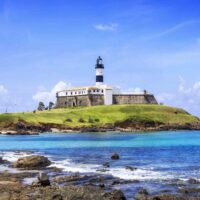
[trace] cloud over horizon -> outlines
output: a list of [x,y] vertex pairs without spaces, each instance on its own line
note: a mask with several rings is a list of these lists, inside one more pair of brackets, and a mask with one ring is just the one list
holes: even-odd
[[4,95],[8,93],[8,90],[2,85],[0,85],[0,96]]
[[157,99],[160,103],[164,103],[165,105],[169,105],[186,109],[186,111],[188,111],[193,114],[198,115],[199,112],[200,114],[200,81],[196,82],[195,82],[190,86],[188,86],[187,82],[181,77],[179,77],[179,86],[177,87],[177,91],[174,93],[163,93],[156,95]]
[[67,83],[63,81],[59,81],[50,91],[48,91],[45,89],[44,88],[40,89],[39,90],[35,95],[33,95],[32,99],[38,102],[42,101],[43,102],[46,104],[48,104],[50,101],[55,102],[56,98],[56,93],[59,91],[69,88],[72,85],[69,83]]

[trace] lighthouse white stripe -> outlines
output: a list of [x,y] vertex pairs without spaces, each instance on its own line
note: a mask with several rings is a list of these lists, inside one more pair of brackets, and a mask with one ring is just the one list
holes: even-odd
[[101,68],[97,69],[96,70],[96,75],[103,75],[103,69],[99,69]]

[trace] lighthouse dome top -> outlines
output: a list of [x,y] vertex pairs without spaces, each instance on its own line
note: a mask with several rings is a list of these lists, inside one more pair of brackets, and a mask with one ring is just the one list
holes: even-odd
[[96,70],[98,68],[102,68],[103,70],[104,66],[103,63],[103,59],[99,56],[97,59],[96,64],[96,68],[95,66]]

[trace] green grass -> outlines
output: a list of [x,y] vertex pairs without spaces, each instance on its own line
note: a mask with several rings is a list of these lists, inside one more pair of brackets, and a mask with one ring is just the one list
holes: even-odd
[[[22,113],[16,113],[0,114],[0,127],[4,127],[19,120],[22,120],[32,124],[38,124],[42,123],[47,124],[56,124],[63,125],[67,127],[84,126],[99,126],[107,124],[114,124],[115,122],[127,120],[128,119],[144,121],[153,121],[162,123],[167,124],[177,124],[181,125],[195,122],[199,122],[199,120],[185,111],[181,109],[160,105],[113,105],[111,106],[106,106],[84,107],[72,108],[60,109],[56,109],[49,111],[38,111],[35,113],[28,112]],[[93,123],[88,122],[89,119],[92,119]],[[81,118],[85,122],[79,122]]]

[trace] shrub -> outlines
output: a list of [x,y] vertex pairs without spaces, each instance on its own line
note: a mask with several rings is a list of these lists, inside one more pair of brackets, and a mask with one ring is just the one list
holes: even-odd
[[85,122],[85,120],[81,118],[79,118],[78,122],[83,123]]
[[100,122],[100,120],[98,119],[93,120],[96,122]]
[[94,123],[94,120],[91,118],[89,118],[88,121],[88,123]]
[[64,121],[67,122],[72,122],[72,119],[68,118]]

